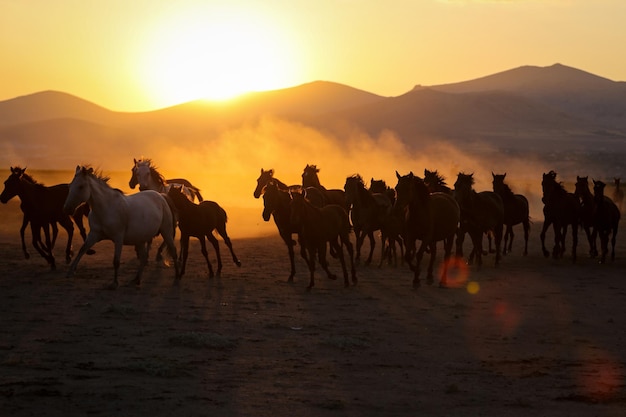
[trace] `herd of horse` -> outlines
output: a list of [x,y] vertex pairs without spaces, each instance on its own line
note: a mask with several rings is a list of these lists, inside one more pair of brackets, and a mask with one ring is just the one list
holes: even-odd
[[[287,246],[290,264],[289,282],[293,281],[295,273],[295,248],[297,244],[309,270],[308,290],[314,287],[317,262],[331,279],[337,278],[329,269],[327,251],[340,261],[346,287],[357,284],[356,268],[365,239],[369,238],[369,253],[364,263],[371,264],[376,243],[375,233],[380,232],[381,247],[379,267],[384,261],[397,263],[397,251],[413,273],[413,287],[420,286],[421,261],[425,253],[430,257],[426,276],[428,284],[433,284],[438,242],[443,241],[444,254],[439,286],[447,286],[447,269],[464,256],[463,245],[465,236],[469,235],[472,247],[466,262],[481,267],[483,255],[494,252],[496,266],[500,263],[502,255],[511,252],[514,235],[513,227],[522,224],[524,232],[524,255],[528,255],[528,240],[530,225],[529,202],[525,196],[514,193],[505,182],[506,174],[493,174],[493,190],[475,191],[473,174],[459,173],[452,189],[437,171],[424,170],[423,178],[411,172],[403,176],[396,171],[397,183],[393,189],[383,181],[372,178],[369,188],[358,173],[347,177],[343,189],[328,189],[321,184],[317,165],[307,165],[303,170],[301,183],[289,186],[275,177],[273,169],[262,169],[253,196],[264,201],[263,218],[266,222],[273,218],[280,236]],[[94,244],[105,239],[114,242],[114,280],[106,287],[117,288],[122,245],[134,245],[140,265],[131,285],[140,285],[152,240],[160,234],[164,243],[157,249],[157,259],[161,259],[163,250],[167,249],[173,261],[176,283],[184,275],[191,236],[199,239],[210,277],[221,274],[222,266],[219,244],[214,232],[220,235],[229,249],[234,263],[241,266],[226,230],[227,214],[216,202],[204,200],[198,188],[184,178],[165,179],[150,159],[134,160],[131,170],[130,189],[139,188],[140,192],[128,195],[108,184],[109,178],[88,166],[77,166],[72,183],[47,186],[39,183],[20,167],[11,167],[0,201],[6,203],[15,196],[20,197],[23,220],[20,230],[23,255],[29,257],[24,238],[25,229],[30,223],[33,247],[55,270],[56,264],[53,253],[59,224],[67,231],[66,262],[70,264],[67,275],[73,275],[82,257],[92,253]],[[551,256],[545,244],[546,231],[552,226],[554,234],[553,258],[563,258],[568,227],[572,235],[572,261],[576,260],[579,227],[584,230],[589,243],[589,254],[604,263],[608,256],[613,260],[623,197],[619,179],[615,178],[612,199],[605,195],[606,183],[593,180],[593,192],[587,177],[577,177],[575,192],[569,193],[556,178],[556,171],[542,174],[544,224],[540,234],[542,250],[546,257]],[[73,260],[72,245],[74,223],[78,228],[84,242]],[[205,239],[209,240],[215,250],[218,264],[215,272],[207,254]],[[174,240],[177,227],[181,234],[179,255]],[[89,217],[89,234],[83,224],[83,217]],[[489,243],[488,251],[482,246],[485,236]],[[351,241],[351,232],[355,237],[355,246]]]

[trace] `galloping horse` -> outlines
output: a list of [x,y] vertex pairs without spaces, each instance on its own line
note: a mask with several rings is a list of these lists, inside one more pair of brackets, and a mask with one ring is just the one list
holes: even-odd
[[[344,190],[338,189],[327,189],[321,185],[318,175],[319,170],[316,165],[309,165],[307,164],[302,173],[302,186],[307,189],[312,187],[320,191],[323,197],[323,205],[330,204],[335,204],[339,205],[348,211],[348,207],[346,202]],[[307,196],[310,201],[312,199]]]
[[180,278],[174,238],[175,217],[165,197],[160,193],[150,190],[127,196],[117,189],[112,188],[108,183],[108,178],[96,173],[92,167],[77,166],[74,177],[69,186],[69,192],[63,206],[65,212],[71,214],[80,203],[87,202],[91,209],[89,216],[90,231],[85,242],[74,259],[67,273],[68,277],[74,274],[79,262],[88,249],[101,240],[112,240],[114,244],[114,255],[113,259],[114,277],[108,288],[115,289],[118,285],[118,272],[123,245],[134,245],[140,260],[139,268],[133,283],[140,286],[142,272],[147,262],[147,244],[158,234],[162,235],[174,262],[176,283]]
[[[281,237],[287,246],[290,263],[290,274],[287,281],[292,283],[296,272],[294,254],[294,247],[296,243],[291,236],[295,233],[299,233],[299,226],[291,222],[291,196],[290,192],[285,190],[272,180],[265,185],[263,194],[264,208],[262,215],[265,222],[269,221],[272,216]],[[306,259],[306,252],[301,244],[301,256]]]
[[354,261],[353,247],[350,241],[350,223],[348,215],[342,206],[331,204],[320,208],[314,207],[301,193],[292,193],[291,210],[291,222],[299,227],[301,245],[307,251],[306,261],[309,267],[310,275],[310,280],[307,291],[314,287],[315,260],[317,255],[320,264],[327,274],[329,279],[336,279],[335,275],[330,272],[326,258],[327,242],[331,247],[331,251],[335,253],[341,262],[344,278],[344,286],[349,288],[350,284],[342,247],[346,246],[351,266],[352,284],[357,285],[357,279]]
[[[441,288],[447,286],[447,276],[448,260],[451,255],[453,242],[458,228],[460,217],[460,209],[453,197],[445,193],[430,193],[423,180],[412,173],[402,176],[396,171],[398,181],[395,188],[397,196],[394,209],[404,213],[406,226],[404,239],[406,247],[405,258],[410,268],[414,271],[413,288],[419,287],[420,264],[427,247],[430,252],[430,258],[427,275],[427,281],[429,285],[433,283],[433,269],[437,249],[436,245],[438,241],[444,240],[444,260],[440,284]],[[416,252],[416,242],[419,238],[421,243],[419,248]],[[413,261],[414,256],[416,261],[414,266]]]
[[457,251],[461,252],[460,248],[465,233],[469,234],[473,244],[473,248],[469,261],[476,257],[477,265],[481,267],[483,250],[482,245],[483,233],[493,232],[495,242],[495,266],[499,265],[501,254],[500,252],[504,221],[504,205],[501,197],[493,191],[476,192],[473,188],[474,181],[473,174],[459,173],[454,186],[455,197],[459,205],[461,213],[459,239],[457,243]]
[[502,174],[496,174],[492,173],[493,181],[492,180],[493,191],[499,195],[502,199],[504,207],[504,223],[506,226],[504,237],[503,253],[505,256],[507,252],[511,252],[514,237],[513,226],[522,223],[524,232],[524,241],[525,241],[523,254],[525,257],[528,253],[528,239],[530,226],[529,205],[528,199],[523,194],[515,194],[511,189],[504,181],[506,177],[506,173]]
[[216,273],[218,277],[221,275],[222,263],[220,252],[219,243],[213,233],[215,229],[224,240],[231,253],[234,263],[240,268],[241,263],[234,253],[231,241],[226,231],[227,216],[226,211],[215,202],[211,201],[203,201],[197,204],[189,200],[182,192],[180,186],[172,186],[169,190],[167,195],[171,198],[177,210],[178,220],[178,226],[181,232],[180,243],[181,241],[182,263],[180,273],[181,278],[184,275],[188,253],[190,236],[198,238],[201,245],[201,251],[207,263],[210,279],[214,276],[213,268],[209,260],[205,241],[205,237],[210,241],[215,250],[218,264]]
[[[359,263],[360,257],[360,252],[366,236],[369,236],[370,248],[368,257],[364,264],[370,265],[375,246],[374,231],[382,229],[386,219],[386,217],[390,215],[392,204],[388,197],[384,194],[374,193],[367,189],[360,175],[356,174],[347,178],[344,187],[346,203],[350,209],[350,215],[356,239],[356,249],[355,262]],[[384,255],[384,242],[381,254],[381,262]]]
[[545,257],[549,257],[549,252],[545,246],[545,237],[548,227],[552,224],[554,233],[554,245],[552,253],[553,258],[557,259],[563,256],[565,249],[565,241],[567,232],[567,228],[570,224],[572,228],[572,261],[575,262],[577,257],[576,252],[578,240],[578,227],[581,207],[578,198],[572,193],[567,192],[564,188],[562,184],[556,181],[557,172],[552,171],[543,174],[542,184],[543,194],[542,200],[544,204],[544,222],[540,236],[542,246],[542,250]]
[[[25,257],[29,258],[24,241],[24,230],[30,221],[32,236],[32,244],[37,251],[49,264],[52,270],[56,269],[56,263],[52,251],[54,247],[58,231],[57,222],[67,231],[68,237],[66,248],[66,262],[70,263],[72,254],[72,242],[74,227],[69,215],[63,213],[63,204],[68,193],[69,188],[68,184],[60,184],[48,187],[35,181],[32,177],[25,173],[26,168],[11,167],[11,173],[4,184],[4,189],[0,197],[1,203],[6,203],[15,196],[19,196],[21,202],[20,206],[24,214],[20,235],[22,240],[22,247]],[[81,235],[87,236],[82,223],[83,206],[80,210],[73,215],[76,223],[81,231]],[[42,227],[44,231],[46,242],[44,243],[41,238],[41,231]],[[53,235],[51,240],[49,230],[50,225],[52,227]]]
[[579,199],[580,205],[580,217],[579,222],[586,234],[589,245],[589,252],[591,257],[595,258],[598,254],[596,242],[596,237],[593,230],[594,224],[594,219],[597,209],[593,193],[591,192],[588,180],[588,176],[582,177],[577,175],[577,181],[575,185],[575,190],[574,195]]
[[157,169],[153,164],[151,159],[138,160],[134,159],[134,164],[131,170],[131,177],[129,181],[129,188],[134,189],[138,184],[140,191],[153,190],[162,193],[166,193],[172,185],[177,185],[182,186],[182,189],[186,196],[192,201],[196,199],[200,202],[204,200],[200,193],[200,189],[191,184],[188,180],[182,178],[168,179],[166,180],[163,175],[159,173]]
[[600,263],[605,263],[608,250],[608,243],[610,234],[612,247],[611,254],[611,261],[615,260],[615,251],[616,237],[618,230],[620,218],[620,212],[616,204],[609,198],[604,195],[605,182],[594,180],[594,200],[596,204],[596,214],[594,218],[594,235],[599,234],[601,249],[601,258]]
[[[404,263],[404,244],[402,239],[402,235],[404,228],[404,218],[393,208],[396,198],[396,193],[394,188],[388,186],[384,180],[375,180],[373,177],[370,181],[370,186],[369,191],[375,194],[382,194],[386,195],[391,203],[392,208],[390,213],[385,217],[381,229],[381,237],[382,253],[387,255],[388,264],[391,264],[393,258],[394,266],[397,266],[396,242],[400,249],[400,254],[401,262]],[[382,256],[378,266],[382,266],[384,259]]]

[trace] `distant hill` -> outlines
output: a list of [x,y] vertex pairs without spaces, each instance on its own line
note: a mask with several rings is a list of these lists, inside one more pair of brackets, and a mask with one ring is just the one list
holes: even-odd
[[[80,98],[61,92],[45,91],[0,102],[0,149],[5,161],[20,155],[31,157],[36,153],[84,161],[92,156],[101,157],[122,149],[127,154],[138,156],[171,142],[192,149],[195,143],[207,143],[218,138],[227,130],[256,125],[265,115],[333,134],[333,137],[341,138],[353,131],[364,131],[375,137],[386,131],[392,132],[411,149],[419,149],[430,142],[445,141],[471,152],[486,147],[493,152],[525,151],[529,149],[556,158],[563,157],[563,152],[574,152],[581,156],[591,152],[604,152],[616,160],[626,145],[626,83],[613,81],[567,66],[556,64],[548,67],[525,66],[464,82],[426,87],[419,86],[398,97],[384,97],[337,83],[318,81],[290,88],[246,94],[228,102],[194,101],[149,112],[131,113],[114,112]],[[97,144],[102,150],[92,149],[88,152],[80,144]]]

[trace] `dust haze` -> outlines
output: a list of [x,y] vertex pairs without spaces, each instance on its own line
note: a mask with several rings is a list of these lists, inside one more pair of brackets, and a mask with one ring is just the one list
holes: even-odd
[[[386,131],[374,138],[355,128],[343,128],[341,135],[320,131],[304,125],[272,117],[264,117],[255,122],[222,133],[213,137],[161,137],[157,140],[137,140],[134,147],[109,146],[104,150],[100,144],[93,144],[92,149],[83,149],[81,160],[57,168],[72,171],[44,182],[48,185],[60,182],[70,182],[75,164],[91,164],[112,178],[109,184],[128,193],[137,192],[128,188],[133,158],[151,158],[165,178],[183,177],[200,188],[205,199],[216,201],[227,210],[229,217],[228,227],[231,237],[251,237],[276,233],[273,222],[266,223],[262,219],[263,200],[253,198],[253,192],[261,169],[274,169],[275,177],[288,184],[301,184],[303,168],[308,164],[318,165],[320,182],[327,188],[343,188],[346,177],[359,173],[369,186],[370,179],[382,179],[392,188],[396,183],[396,171],[403,175],[411,171],[422,177],[425,168],[438,171],[452,188],[458,172],[474,173],[476,191],[491,190],[492,173],[507,173],[506,181],[514,192],[524,194],[531,202],[531,218],[543,220],[540,183],[542,173],[559,167],[546,167],[530,158],[494,157],[498,152],[492,149],[484,154],[464,152],[443,139],[429,138],[421,143],[429,143],[419,150],[411,149],[391,131]],[[28,158],[21,160],[15,156],[17,160],[10,165],[28,165],[31,173],[38,167],[29,163]],[[94,160],[84,160],[93,154]],[[559,180],[565,178],[560,171]],[[51,155],[46,164],[55,158]]]

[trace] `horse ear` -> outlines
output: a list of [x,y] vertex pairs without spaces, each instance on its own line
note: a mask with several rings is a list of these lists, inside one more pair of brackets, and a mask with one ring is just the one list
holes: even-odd
[[396,173],[395,171],[397,179],[400,179],[401,177],[401,176],[396,169]]
[[78,174],[81,170],[81,168],[78,164],[76,167],[75,173]]
[[492,176],[494,180],[496,176],[493,172],[492,170]]

